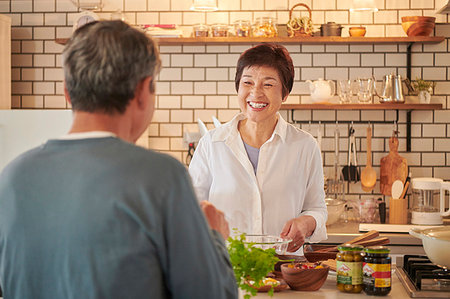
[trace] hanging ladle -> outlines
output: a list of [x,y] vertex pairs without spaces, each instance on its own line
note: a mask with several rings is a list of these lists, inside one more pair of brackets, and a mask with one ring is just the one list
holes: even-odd
[[372,132],[370,124],[367,129],[367,161],[366,166],[361,173],[361,183],[363,191],[368,192],[372,191],[376,183],[377,176],[375,171],[372,167],[371,150],[371,138]]

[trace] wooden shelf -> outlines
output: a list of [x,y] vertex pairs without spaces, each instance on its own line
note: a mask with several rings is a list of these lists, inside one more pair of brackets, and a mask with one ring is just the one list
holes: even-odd
[[283,104],[281,107],[282,110],[438,110],[442,109],[442,104],[411,104],[393,103],[371,104],[331,104],[325,103],[323,104]]
[[[170,38],[156,38],[156,39],[160,45],[183,44],[248,44],[266,42],[270,42],[286,44],[369,44],[382,44],[405,43],[437,43],[441,42],[446,38],[443,36],[434,36],[426,37],[422,36],[410,37],[346,37],[329,36],[325,37],[276,37],[272,38],[258,37],[200,37],[196,38],[192,37]],[[55,39],[56,43],[64,45],[67,43],[68,39]]]

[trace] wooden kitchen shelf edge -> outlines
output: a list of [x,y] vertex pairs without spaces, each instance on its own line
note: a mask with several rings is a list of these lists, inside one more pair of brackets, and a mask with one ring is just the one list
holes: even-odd
[[284,104],[281,106],[281,110],[442,110],[442,104],[399,104],[395,103],[369,104],[332,104],[324,103],[322,104]]
[[[288,44],[340,44],[381,44],[404,43],[439,43],[446,39],[444,36],[436,36],[394,37],[345,37],[329,36],[321,37],[275,37],[271,38],[265,37],[197,37],[199,38],[190,37],[156,38],[156,39],[160,45],[181,44],[222,44],[226,43],[231,44],[248,44],[266,42],[270,42]],[[65,38],[59,38],[54,41],[59,44],[65,45],[69,39]]]

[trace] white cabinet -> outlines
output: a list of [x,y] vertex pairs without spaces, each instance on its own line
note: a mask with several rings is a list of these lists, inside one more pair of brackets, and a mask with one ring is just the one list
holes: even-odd
[[0,109],[11,109],[11,19],[7,16],[0,14]]

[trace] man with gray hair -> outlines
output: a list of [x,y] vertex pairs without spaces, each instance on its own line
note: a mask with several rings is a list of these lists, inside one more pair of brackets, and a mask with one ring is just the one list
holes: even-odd
[[21,155],[7,166],[0,176],[0,281],[5,298],[37,299],[90,298],[237,298],[237,287],[224,240],[229,235],[228,225],[222,213],[209,203],[198,205],[185,167],[171,157],[135,146],[134,143],[149,125],[154,111],[155,95],[155,78],[159,72],[161,64],[156,44],[141,32],[120,21],[101,21],[85,25],[76,31],[63,51],[65,94],[73,109],[73,123],[68,134],[58,139],[53,139]]

